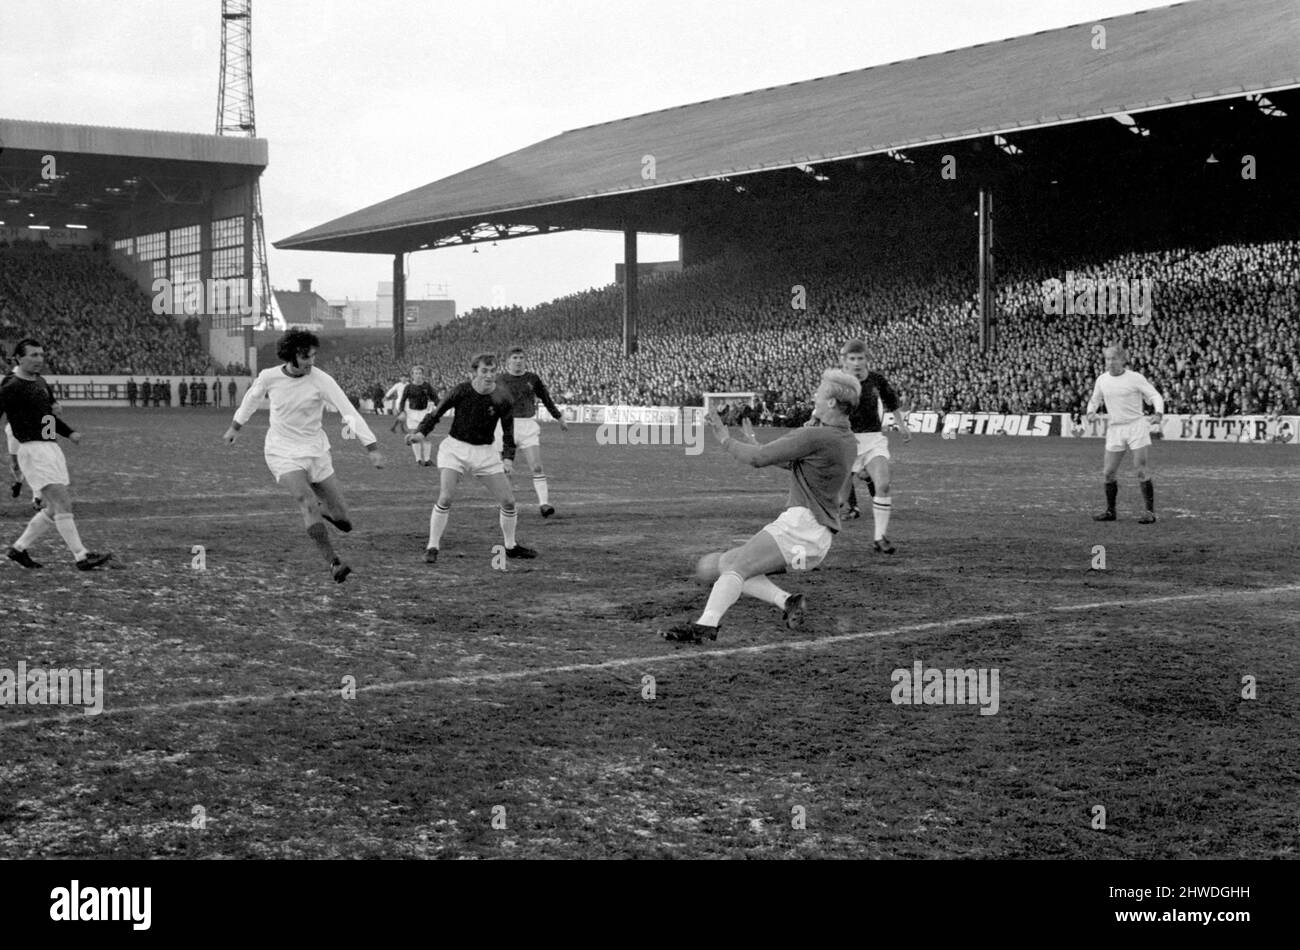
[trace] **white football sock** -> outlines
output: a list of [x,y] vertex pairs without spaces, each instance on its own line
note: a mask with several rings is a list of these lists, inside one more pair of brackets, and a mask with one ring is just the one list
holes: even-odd
[[429,540],[427,547],[438,548],[449,519],[449,508],[444,508],[436,503],[431,512]]
[[72,513],[66,512],[54,516],[54,523],[56,528],[76,560],[81,560],[88,554],[88,550],[81,541]]
[[510,549],[516,546],[517,509],[511,507],[508,514],[505,506],[501,506],[500,511],[499,521],[506,548]]
[[713,586],[708,600],[698,623],[706,626],[717,627],[725,613],[741,596],[745,582],[738,572],[728,571],[721,574]]
[[757,575],[745,580],[742,590],[743,594],[762,600],[775,606],[780,609],[784,609],[789,593],[780,588],[765,575]]
[[892,496],[884,496],[877,494],[872,501],[875,532],[874,540],[880,540],[887,532],[892,506]]
[[432,461],[434,444],[427,440],[423,443],[421,443],[422,457],[422,461]]
[[20,537],[12,546],[19,551],[24,551],[50,529],[56,526],[43,509],[33,517]]
[[413,453],[414,458],[418,462],[422,459],[422,449],[423,447],[421,443],[415,442],[417,443],[412,443],[410,447]]
[[538,499],[539,505],[547,505],[549,502],[549,493],[547,479],[545,475],[535,475],[533,478],[533,484]]

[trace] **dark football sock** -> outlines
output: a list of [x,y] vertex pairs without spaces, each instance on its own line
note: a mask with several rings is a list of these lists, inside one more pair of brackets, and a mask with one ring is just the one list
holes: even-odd
[[847,501],[849,507],[853,508],[857,507],[857,500],[855,487],[850,481],[850,490]]
[[876,494],[876,490],[874,482],[872,478],[869,475],[866,479],[866,483],[868,491],[873,498],[874,498]]
[[1107,508],[1108,511],[1114,511],[1116,506],[1116,502],[1118,487],[1118,483],[1114,481],[1105,482],[1105,489]]
[[328,535],[327,529],[323,523],[315,523],[307,528],[307,532],[328,564],[332,564],[336,556]]
[[1148,479],[1140,482],[1142,492],[1146,510],[1150,512],[1154,512],[1154,494],[1153,481]]

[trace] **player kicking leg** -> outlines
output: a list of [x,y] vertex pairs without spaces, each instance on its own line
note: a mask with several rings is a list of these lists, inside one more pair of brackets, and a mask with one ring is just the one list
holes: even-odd
[[784,624],[792,630],[803,624],[804,595],[788,593],[771,581],[767,575],[816,567],[828,553],[834,533],[840,529],[839,496],[858,450],[847,415],[860,399],[860,381],[841,370],[827,370],[813,398],[814,414],[822,425],[802,428],[763,446],[756,442],[746,419],[741,442],[734,439],[714,411],[705,418],[728,454],[755,467],[778,465],[791,469],[789,505],[782,514],[739,547],[702,557],[696,574],[701,581],[714,583],[700,619],[671,627],[663,636],[670,641],[698,643],[705,639],[716,640],[723,615],[744,594],[763,600],[782,610]]
[[327,521],[343,532],[351,532],[352,525],[331,465],[327,476],[323,474],[328,459],[277,460],[281,471],[276,480],[295,500],[303,517],[306,530],[330,568],[333,579],[340,584],[350,575],[352,569],[338,556],[323,522]]

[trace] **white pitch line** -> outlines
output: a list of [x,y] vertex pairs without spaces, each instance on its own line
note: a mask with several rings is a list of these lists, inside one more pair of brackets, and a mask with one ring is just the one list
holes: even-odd
[[[1216,592],[1057,606],[1038,610],[976,616],[913,624],[882,630],[835,635],[814,639],[777,641],[756,645],[707,649],[685,648],[663,654],[531,669],[398,681],[357,686],[357,693],[493,684],[573,673],[593,672],[685,662],[703,658],[721,658],[758,655],[783,650],[810,650],[846,643],[910,633],[918,633],[983,623],[1015,621],[1057,613],[1145,606],[1151,604],[1237,598],[1253,598],[1300,593],[1300,584],[1252,590]],[[270,694],[231,695],[120,708],[105,708],[98,716],[74,715],[35,717],[0,724],[0,731],[43,725],[84,723],[112,716],[303,699],[339,697],[339,688],[299,690]]]

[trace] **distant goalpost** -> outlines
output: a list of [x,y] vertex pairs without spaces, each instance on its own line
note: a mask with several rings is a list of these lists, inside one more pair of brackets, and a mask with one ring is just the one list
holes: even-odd
[[735,413],[742,407],[747,405],[754,408],[758,408],[760,395],[756,392],[720,392],[716,393],[703,393],[705,414],[711,409],[717,409],[720,415],[723,407],[728,407],[729,411],[726,420],[734,424]]

